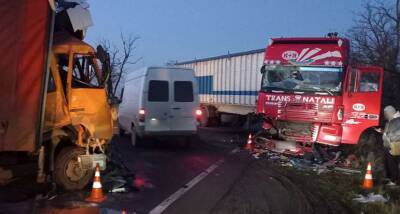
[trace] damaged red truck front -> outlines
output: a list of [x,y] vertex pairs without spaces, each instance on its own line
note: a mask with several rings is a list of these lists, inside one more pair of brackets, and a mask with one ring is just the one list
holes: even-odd
[[313,146],[322,144],[336,147],[342,144],[357,144],[364,131],[379,125],[382,89],[383,69],[379,67],[353,66],[349,58],[350,48],[349,40],[332,35],[328,37],[316,38],[280,38],[272,39],[266,49],[264,64],[261,69],[262,77],[261,89],[258,96],[257,112],[264,117],[263,132],[267,134],[266,144],[268,148],[275,151],[300,155],[312,150]]

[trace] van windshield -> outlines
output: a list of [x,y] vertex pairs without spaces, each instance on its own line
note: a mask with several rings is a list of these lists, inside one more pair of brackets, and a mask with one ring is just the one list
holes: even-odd
[[332,67],[310,67],[288,66],[268,66],[263,74],[262,83],[262,90],[267,90],[300,91],[321,92],[325,92],[330,94],[337,93],[341,92],[342,79],[343,77],[342,68]]

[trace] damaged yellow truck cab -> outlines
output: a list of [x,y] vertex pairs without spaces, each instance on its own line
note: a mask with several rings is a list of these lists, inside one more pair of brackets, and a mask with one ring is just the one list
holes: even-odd
[[[111,140],[113,133],[113,124],[112,109],[108,102],[107,93],[104,86],[105,80],[97,59],[95,50],[88,44],[65,33],[66,34],[55,34],[52,51],[50,55],[50,71],[48,82],[45,111],[44,129],[44,133],[51,133],[52,136],[57,135],[57,132],[68,132],[75,133],[73,138],[69,137],[71,146],[81,148],[76,155],[60,163],[55,162],[55,175],[60,181],[58,183],[66,189],[80,189],[88,182],[92,172],[95,158],[103,159],[100,167],[105,168],[105,154],[104,156],[105,145]],[[53,147],[58,147],[62,140],[52,138]],[[60,168],[66,167],[67,169],[57,171],[57,167]]]
[[[49,83],[46,106],[45,129],[49,130],[55,127],[61,127],[70,124],[74,126],[81,126],[89,133],[91,140],[108,141],[112,136],[112,123],[111,108],[107,101],[107,96],[101,71],[93,48],[84,42],[73,37],[61,36],[56,35],[53,50],[53,55],[51,59],[51,74],[49,78]],[[55,87],[54,90],[50,90],[53,83]],[[81,142],[76,143],[81,144]]]
[[0,32],[0,48],[2,55],[0,62],[0,101],[0,157],[4,154],[15,156],[25,153],[37,158],[37,183],[54,182],[60,187],[66,190],[76,190],[83,189],[92,179],[97,163],[103,171],[106,167],[106,148],[113,135],[113,126],[116,122],[115,108],[111,107],[117,104],[118,99],[110,96],[104,86],[106,82],[110,87],[112,82],[108,78],[110,70],[107,54],[102,47],[98,47],[101,53],[96,53],[94,48],[82,41],[85,35],[70,28],[71,21],[58,16],[62,13],[54,12],[51,1],[43,0],[15,0],[2,2],[2,8],[7,12],[2,14],[0,25],[4,26]]

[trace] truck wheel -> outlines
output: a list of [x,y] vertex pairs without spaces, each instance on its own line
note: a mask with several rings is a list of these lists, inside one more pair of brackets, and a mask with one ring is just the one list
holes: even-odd
[[68,191],[80,190],[87,186],[93,176],[94,169],[85,170],[81,168],[78,161],[78,156],[85,154],[84,149],[76,147],[67,147],[63,148],[56,158],[54,175],[55,177],[55,182],[64,189]]
[[361,135],[358,143],[355,148],[355,153],[358,157],[360,161],[358,164],[364,165],[366,166],[368,161],[373,163],[373,171],[374,175],[378,182],[383,177],[375,175],[381,175],[385,173],[385,162],[384,164],[385,156],[385,149],[383,145],[382,138],[381,136],[377,134],[374,130],[367,130]]

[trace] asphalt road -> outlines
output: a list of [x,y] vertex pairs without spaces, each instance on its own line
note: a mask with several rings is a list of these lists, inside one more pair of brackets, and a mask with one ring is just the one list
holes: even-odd
[[[134,148],[130,143],[128,136],[116,137],[113,141],[113,156],[125,169],[125,180],[131,183],[135,188],[125,193],[107,193],[107,200],[99,205],[84,202],[90,190],[69,193],[59,192],[49,200],[35,200],[35,193],[44,192],[42,187],[25,183],[21,181],[6,187],[0,187],[0,213],[120,213],[124,210],[128,213],[192,213],[300,213],[345,213],[349,212],[333,197],[329,197],[307,178],[302,177],[300,173],[289,173],[286,169],[277,167],[265,160],[254,160],[248,152],[238,149],[238,145],[247,141],[245,133],[227,128],[206,128],[201,130],[189,149],[172,140],[147,140],[142,147]],[[112,184],[110,173],[103,173],[102,178],[104,189],[109,189]]]
[[[137,188],[126,193],[107,193],[107,200],[99,207],[83,202],[88,193],[89,189],[84,191],[71,193],[57,192],[55,199],[39,201],[35,200],[36,194],[45,192],[46,187],[38,186],[28,181],[34,181],[34,174],[5,187],[0,187],[0,213],[24,213],[29,212],[48,213],[73,212],[75,209],[77,213],[82,212],[82,209],[93,210],[100,209],[102,213],[119,213],[124,209],[130,212],[143,213],[147,213],[156,207],[166,199],[193,179],[214,164],[232,155],[231,151],[237,148],[238,142],[245,142],[245,136],[240,131],[227,128],[206,128],[200,130],[198,135],[193,141],[191,147],[187,148],[174,140],[169,139],[165,140],[146,140],[141,147],[135,148],[130,144],[129,136],[118,136],[113,139],[113,146],[118,159],[120,159],[130,174],[135,174],[132,176],[133,184]],[[107,180],[107,178],[102,178],[102,180]]]
[[173,140],[161,141],[159,140],[145,141],[143,146],[137,148],[133,148],[130,143],[128,137],[119,137],[116,141],[117,148],[126,167],[135,174],[135,183],[138,188],[137,192],[126,194],[114,194],[101,206],[108,208],[117,210],[122,208],[135,211],[139,213],[147,213],[198,175],[217,162],[226,159],[237,146],[238,137],[243,140],[243,136],[229,130],[229,131],[210,129],[201,129],[197,137],[193,142],[191,147],[187,148]]

